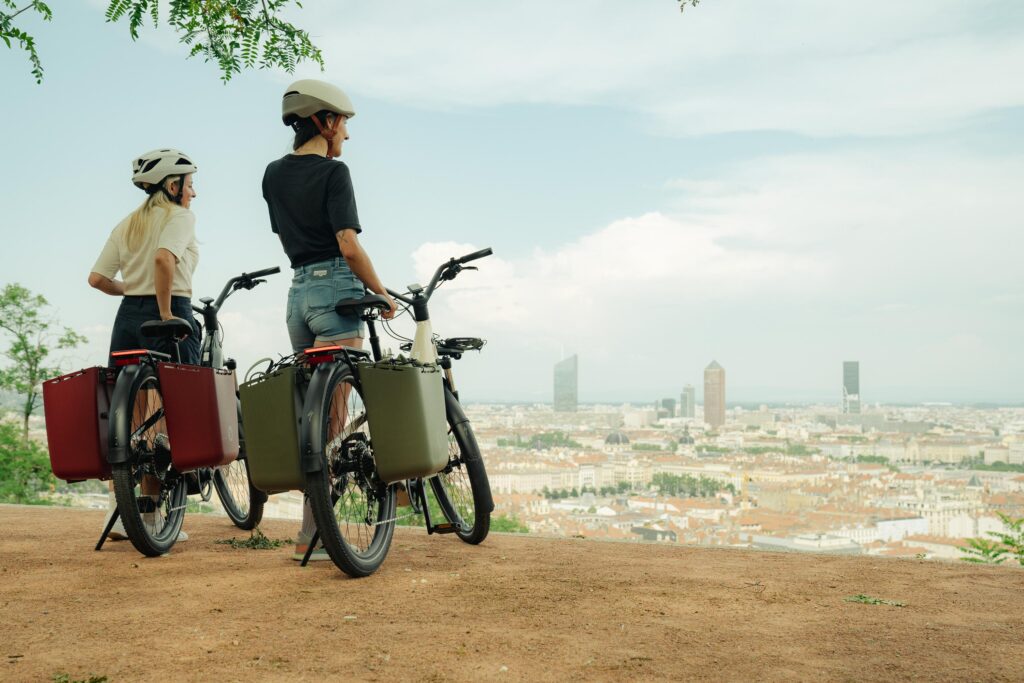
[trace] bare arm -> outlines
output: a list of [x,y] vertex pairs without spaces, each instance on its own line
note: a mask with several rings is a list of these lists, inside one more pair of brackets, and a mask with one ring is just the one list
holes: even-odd
[[342,254],[350,268],[371,292],[384,296],[390,304],[390,310],[383,313],[383,317],[389,319],[393,317],[397,307],[377,275],[369,257],[359,242],[356,231],[348,228],[335,233]]
[[97,272],[91,272],[88,279],[88,282],[90,286],[99,290],[106,294],[114,296],[124,296],[124,283],[115,279],[109,278]]
[[162,320],[167,320],[174,317],[171,311],[171,288],[177,259],[168,249],[160,248],[156,252],[154,277],[155,291],[160,314]]

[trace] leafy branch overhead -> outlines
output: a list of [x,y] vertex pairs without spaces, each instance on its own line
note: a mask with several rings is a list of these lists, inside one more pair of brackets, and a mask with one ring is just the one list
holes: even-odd
[[[321,50],[313,44],[307,32],[282,19],[279,14],[291,4],[301,8],[299,0],[170,0],[167,21],[181,36],[180,41],[191,47],[189,57],[200,55],[207,61],[215,61],[219,66],[223,80],[227,81],[244,68],[280,68],[291,74],[302,61],[312,61],[324,68]],[[147,18],[157,27],[160,20],[160,0],[111,0],[106,12],[107,21],[114,22],[127,18],[132,39],[136,39]]]
[[[246,68],[280,68],[291,74],[300,62],[311,61],[324,68],[322,52],[311,40],[308,33],[283,19],[281,15],[291,7],[302,8],[300,0],[144,0],[110,0],[105,15],[108,22],[127,20],[132,40],[138,39],[140,30],[148,21],[155,27],[159,25],[162,13],[166,13],[165,22],[179,34],[181,42],[190,47],[189,57],[200,56],[217,63],[223,80],[227,81]],[[28,54],[32,74],[38,84],[43,81],[44,72],[34,37],[14,23],[24,19],[34,13],[49,22],[54,14],[42,0],[28,0],[19,8],[17,0],[0,0],[0,37],[10,50],[16,46]]]
[[14,20],[20,15],[30,10],[40,15],[44,21],[50,21],[52,17],[52,12],[46,4],[38,0],[32,0],[19,9],[13,0],[0,0],[0,37],[5,43],[8,48],[12,48],[12,40],[17,42],[20,48],[27,52],[31,66],[31,72],[37,83],[41,83],[43,78],[43,67],[36,48],[34,38],[25,31],[14,26]]

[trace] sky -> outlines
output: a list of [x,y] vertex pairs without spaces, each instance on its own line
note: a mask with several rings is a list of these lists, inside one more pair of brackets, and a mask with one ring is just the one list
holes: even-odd
[[707,0],[681,14],[674,0],[479,3],[433,0],[414,3],[309,0],[291,16],[323,50],[327,69],[246,72],[223,85],[215,65],[191,59],[170,30],[147,28],[134,44],[124,24],[105,24],[102,0],[54,4],[54,22],[20,24],[36,37],[47,77],[36,86],[21,52],[1,51],[3,182],[0,186],[1,283],[18,282],[47,297],[60,321],[86,334],[90,343],[62,360],[70,366],[103,364],[117,301],[87,287],[86,278],[110,230],[144,198],[130,183],[130,159],[161,145],[182,148],[197,161],[195,212],[201,253],[193,297],[213,295],[231,275],[278,264],[285,272],[227,302],[223,314],[226,350],[244,369],[260,358],[290,351],[283,317],[289,280],[287,261],[269,225],[259,186],[266,163],[290,151],[290,132],[279,121],[279,98],[293,77],[322,77],[346,89],[357,110],[342,157],[352,171],[366,248],[383,280],[395,290],[426,279],[440,261],[486,246],[496,254],[440,291],[430,307],[435,331],[444,336],[483,336],[488,345],[458,363],[457,377],[466,400],[550,402],[553,364],[578,353],[582,402],[653,401],[693,384],[702,395],[702,369],[714,359],[726,368],[729,402],[840,401],[843,360],[860,360],[863,402],[1024,402],[1024,225],[1024,4],[1014,1],[916,0],[870,5],[809,0]]

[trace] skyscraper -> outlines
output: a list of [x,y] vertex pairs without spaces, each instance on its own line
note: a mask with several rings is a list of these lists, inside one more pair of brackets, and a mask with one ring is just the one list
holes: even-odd
[[843,379],[842,414],[857,414],[861,413],[860,399],[859,376],[859,361],[844,361],[843,366]]
[[554,410],[561,412],[573,412],[577,411],[578,395],[578,363],[577,358],[575,354],[557,363],[554,367]]
[[679,416],[685,418],[693,418],[695,415],[695,388],[688,383],[684,388],[680,398],[680,405]]
[[713,361],[706,368],[704,372],[704,421],[713,428],[721,427],[725,422],[725,370],[717,361]]
[[666,417],[676,417],[676,403],[675,399],[669,398],[664,398],[657,402],[657,408],[659,412],[664,412]]

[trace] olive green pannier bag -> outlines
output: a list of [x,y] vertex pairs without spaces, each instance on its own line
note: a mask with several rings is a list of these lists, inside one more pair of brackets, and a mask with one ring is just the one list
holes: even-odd
[[448,463],[448,443],[442,375],[436,364],[421,364],[410,361],[389,359],[372,364],[359,364],[358,369],[367,415],[374,458],[380,479],[389,483],[415,477],[426,477],[441,471]]
[[305,486],[305,478],[301,467],[300,446],[300,420],[302,412],[302,400],[297,383],[301,370],[295,366],[285,366],[240,385],[240,397],[249,470],[253,485],[268,494],[292,490],[302,490]]

